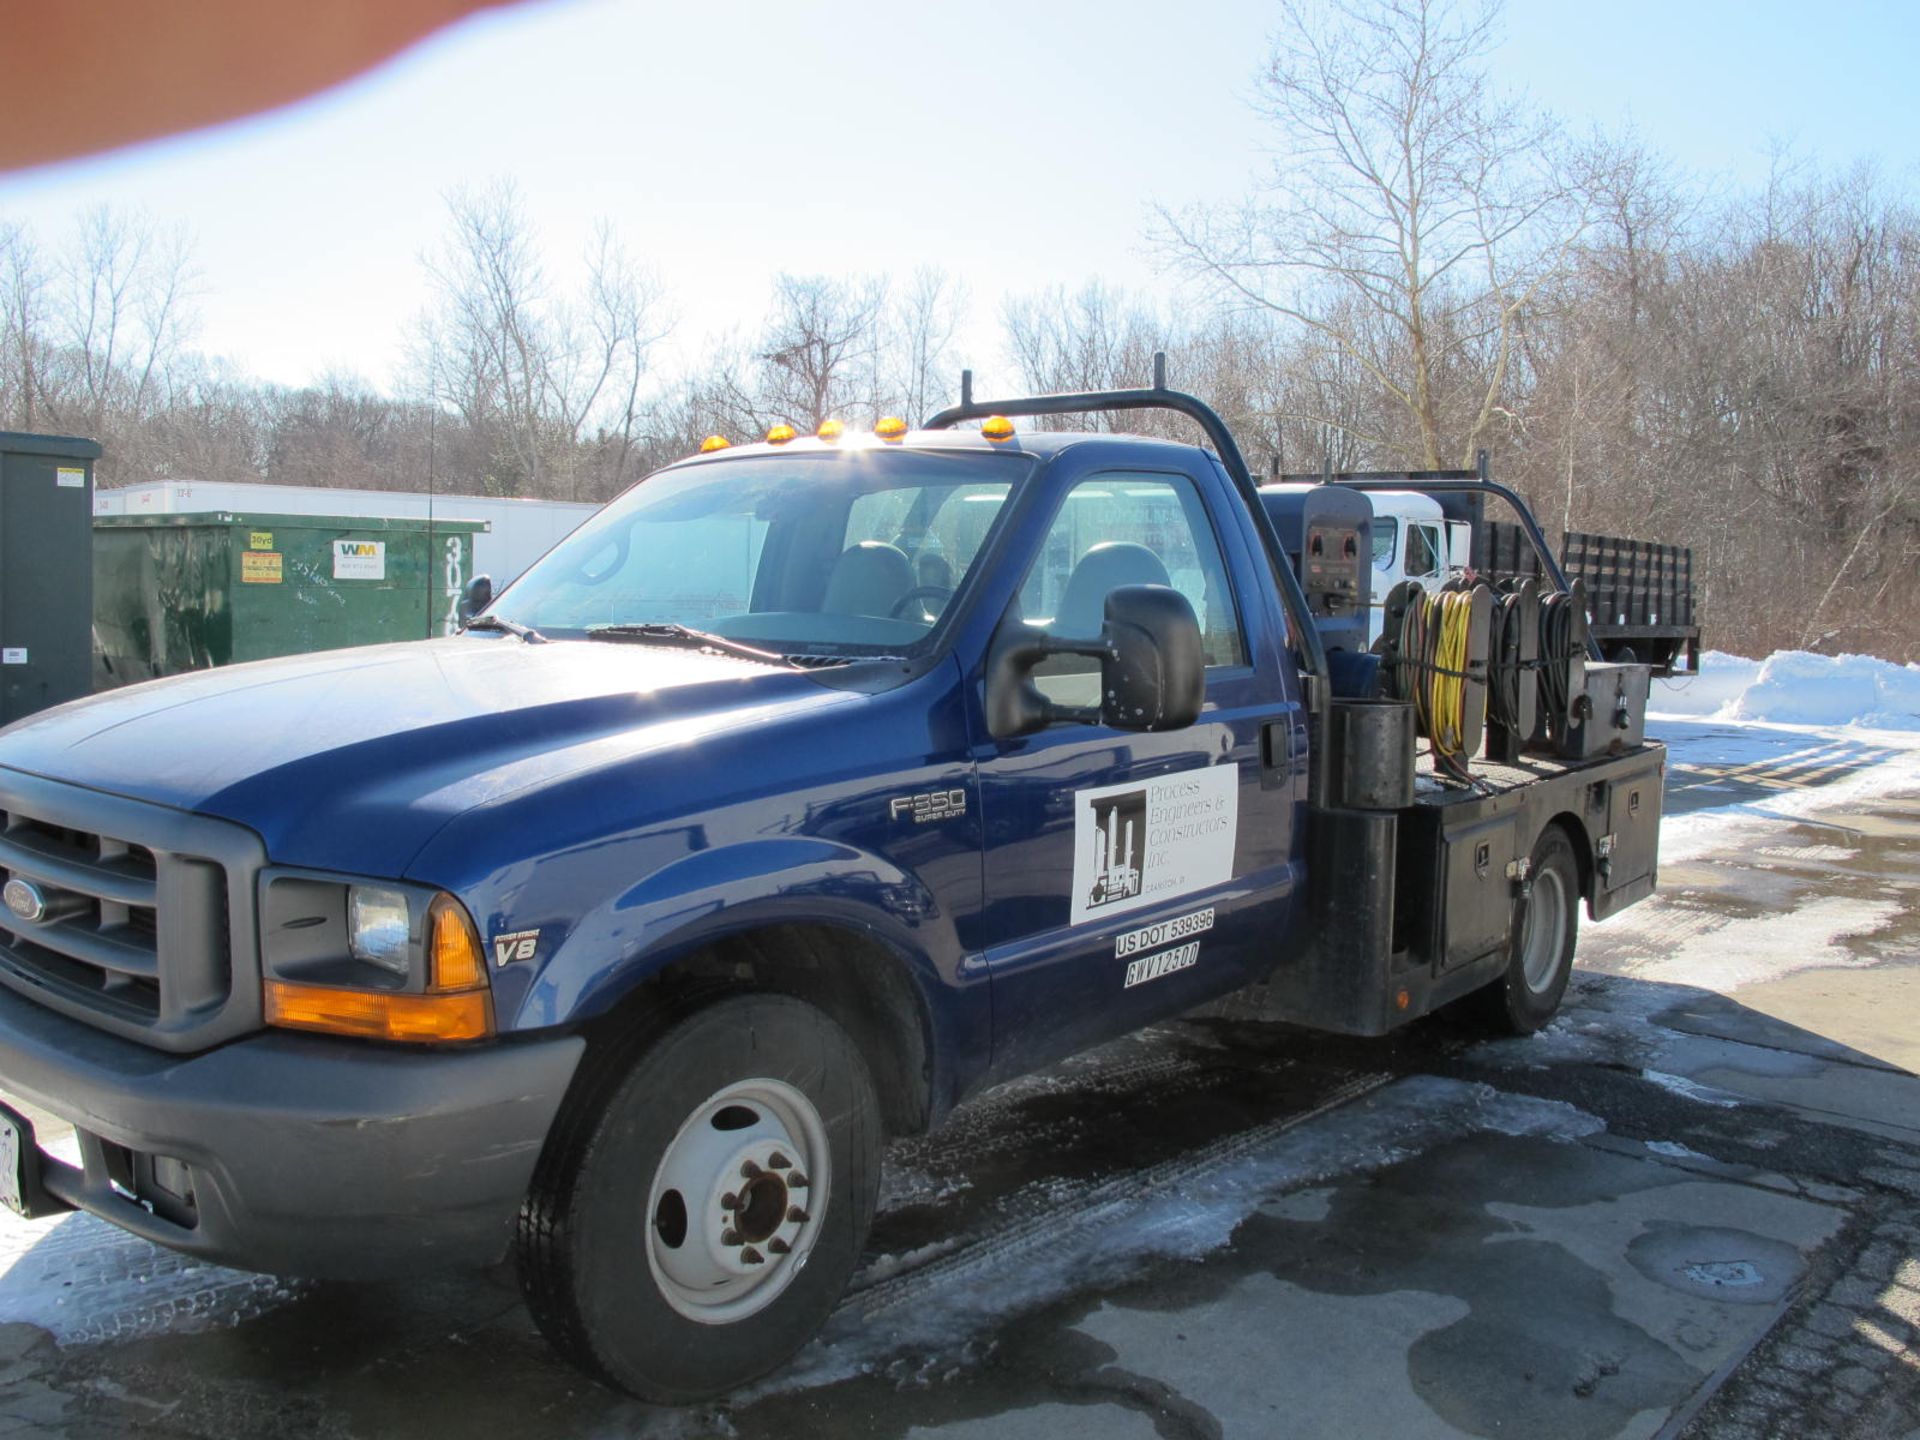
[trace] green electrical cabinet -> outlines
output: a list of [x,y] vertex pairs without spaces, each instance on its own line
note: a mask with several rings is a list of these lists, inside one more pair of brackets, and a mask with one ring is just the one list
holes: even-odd
[[473,535],[489,530],[488,522],[215,512],[211,513],[96,516],[93,522],[94,620],[98,689],[219,665],[337,648],[446,635],[456,629],[459,594],[473,572]]
[[102,447],[88,439],[0,431],[0,726],[88,693],[89,686],[89,618],[91,605],[87,550],[93,491],[93,467]]

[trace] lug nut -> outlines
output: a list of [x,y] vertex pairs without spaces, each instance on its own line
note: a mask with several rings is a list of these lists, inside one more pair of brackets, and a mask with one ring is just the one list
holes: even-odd
[[747,1264],[759,1264],[764,1263],[764,1258],[758,1250],[750,1246],[742,1251],[740,1259]]
[[748,1160],[742,1164],[740,1172],[743,1178],[751,1180],[757,1177],[762,1173],[761,1169],[755,1162]]
[[786,1177],[786,1183],[790,1189],[805,1189],[809,1187],[809,1182],[807,1178],[802,1172],[796,1170]]
[[768,1164],[770,1169],[781,1170],[791,1168],[793,1162],[782,1153],[776,1151],[769,1159]]
[[810,1217],[806,1211],[797,1206],[792,1206],[787,1213],[787,1220],[792,1223],[801,1224],[807,1222]]
[[776,1236],[770,1240],[767,1247],[770,1253],[777,1255],[785,1255],[789,1253],[791,1248],[786,1241]]
[[739,1246],[742,1242],[741,1236],[735,1231],[730,1229],[723,1232],[721,1239],[722,1245],[733,1246]]
[[732,1193],[727,1193],[721,1199],[720,1204],[722,1209],[726,1211],[732,1211],[737,1209],[740,1203],[738,1196]]

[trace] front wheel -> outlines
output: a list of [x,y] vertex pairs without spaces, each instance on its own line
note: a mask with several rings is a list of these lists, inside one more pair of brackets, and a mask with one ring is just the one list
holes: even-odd
[[1480,1004],[1483,1019],[1499,1033],[1530,1035],[1550,1021],[1559,1008],[1570,979],[1577,939],[1580,893],[1579,870],[1572,844],[1562,827],[1553,824],[1543,831],[1532,852],[1525,893],[1514,901],[1508,966],[1503,976],[1473,998]]
[[565,1357],[622,1390],[657,1403],[682,1404],[714,1397],[777,1368],[817,1332],[845,1288],[865,1243],[879,1187],[880,1131],[873,1087],[863,1060],[844,1031],[821,1011],[785,996],[753,995],[727,998],[670,1026],[643,1051],[591,1114],[565,1117],[543,1156],[521,1219],[519,1253],[523,1293],[541,1330]]

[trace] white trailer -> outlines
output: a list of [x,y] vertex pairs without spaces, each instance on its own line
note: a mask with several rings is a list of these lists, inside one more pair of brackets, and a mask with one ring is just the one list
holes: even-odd
[[475,535],[474,572],[491,575],[496,593],[601,507],[594,504],[532,499],[254,483],[169,480],[96,491],[94,509],[96,515],[238,512],[367,517],[490,521],[491,531]]

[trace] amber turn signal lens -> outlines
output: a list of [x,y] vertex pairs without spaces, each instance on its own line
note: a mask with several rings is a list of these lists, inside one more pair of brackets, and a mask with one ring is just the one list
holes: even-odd
[[906,421],[899,417],[890,416],[881,418],[874,427],[874,433],[884,441],[898,441],[908,433],[909,427]]
[[486,988],[489,983],[478,939],[458,902],[444,895],[434,901],[430,911],[431,930],[430,935],[428,989],[433,992],[454,992]]
[[269,1025],[359,1037],[404,1042],[447,1042],[483,1039],[494,1033],[490,991],[473,989],[461,993],[420,995],[358,990],[267,980],[265,987],[265,1019]]
[[1016,432],[1011,420],[1004,416],[995,415],[988,418],[983,424],[981,433],[990,441],[1001,442],[1011,439]]
[[699,448],[701,453],[708,453],[730,447],[730,442],[724,435],[714,434],[706,437],[702,442]]
[[770,428],[766,437],[768,443],[777,445],[786,443],[794,439],[796,433],[793,426],[782,423]]

